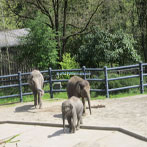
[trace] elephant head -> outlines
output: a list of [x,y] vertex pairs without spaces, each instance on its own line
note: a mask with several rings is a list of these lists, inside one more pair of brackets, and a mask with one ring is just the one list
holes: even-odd
[[85,80],[80,80],[82,81],[78,81],[76,86],[76,90],[78,93],[78,97],[82,97],[83,100],[86,98],[88,102],[89,110],[91,115],[91,110],[90,95],[90,87],[89,82]]
[[63,130],[65,133],[65,119],[69,116],[71,116],[72,111],[73,107],[69,101],[66,101],[62,103],[62,112],[63,126]]

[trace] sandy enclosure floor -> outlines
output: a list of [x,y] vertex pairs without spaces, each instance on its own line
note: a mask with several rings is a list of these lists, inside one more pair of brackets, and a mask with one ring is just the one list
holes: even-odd
[[119,132],[115,131],[106,131],[81,129],[76,132],[76,133],[72,134],[67,132],[63,134],[63,129],[61,128],[52,127],[32,126],[25,125],[7,124],[4,124],[0,125],[0,130],[4,133],[0,133],[0,138],[7,138],[8,136],[8,131],[9,133],[9,137],[15,135],[13,134],[18,134],[20,135],[15,138],[12,140],[17,142],[10,143],[4,144],[6,145],[1,147],[147,147],[147,142],[142,141]]
[[[138,96],[134,96],[122,98],[113,99],[97,100],[92,100],[91,103],[92,106],[102,105],[106,105],[105,106],[104,108],[92,108],[92,115],[90,115],[88,109],[86,111],[87,115],[83,117],[83,125],[99,126],[116,127],[121,127],[125,129],[127,129],[133,132],[144,136],[147,137],[147,95],[136,95]],[[62,124],[61,111],[61,105],[64,100],[58,100],[56,101],[43,101],[43,108],[41,109],[34,109],[33,102],[14,104],[16,105],[10,105],[0,106],[0,121],[12,120],[25,121],[34,121],[43,122],[54,123],[58,123]]]

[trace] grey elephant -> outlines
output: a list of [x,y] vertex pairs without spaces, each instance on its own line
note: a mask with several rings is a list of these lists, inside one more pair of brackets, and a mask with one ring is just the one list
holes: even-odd
[[36,109],[37,103],[39,106],[39,108],[42,108],[42,102],[41,98],[44,94],[43,86],[44,82],[44,78],[40,71],[38,70],[33,70],[30,74],[28,80],[28,82],[32,91],[33,91],[34,99],[34,105]]
[[88,81],[81,78],[77,76],[74,76],[70,78],[67,84],[67,90],[68,98],[72,97],[73,96],[80,97],[78,98],[82,97],[83,107],[84,107],[83,114],[84,115],[86,114],[86,110],[85,97],[88,101],[89,109],[91,115],[91,111],[90,96],[90,85]]
[[67,100],[62,103],[62,112],[63,126],[63,130],[65,133],[65,119],[67,119],[69,126],[69,132],[74,133],[75,133],[76,128],[77,130],[80,129],[80,123],[84,123],[82,122],[83,106],[83,105],[80,99],[74,96],[71,97],[71,98]]

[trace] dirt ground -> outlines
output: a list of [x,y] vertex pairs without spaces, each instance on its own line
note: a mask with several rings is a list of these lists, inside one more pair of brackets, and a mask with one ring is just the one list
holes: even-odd
[[0,129],[2,133],[0,133],[0,138],[4,138],[8,137],[8,132],[11,137],[15,134],[19,134],[19,136],[18,136],[12,140],[14,142],[10,143],[6,143],[4,146],[4,143],[2,147],[147,147],[147,142],[142,141],[119,132],[115,131],[111,131],[93,130],[81,129],[76,132],[76,133],[72,134],[67,132],[63,133],[63,128],[49,127],[36,126],[9,124],[0,124]]
[[[83,125],[98,126],[116,127],[120,127],[141,135],[147,137],[147,95],[135,95],[137,96],[133,96],[122,98],[113,99],[97,100],[93,100],[91,101],[91,105],[95,107],[95,106],[100,105],[105,105],[105,107],[101,108],[92,108],[92,115],[90,115],[88,109],[86,111],[87,115],[83,117]],[[59,100],[55,101],[43,101],[43,108],[41,109],[34,109],[33,102],[14,104],[16,105],[10,105],[0,106],[0,121],[12,120],[25,121],[32,121],[32,122],[36,121],[40,122],[57,123],[62,124],[61,113],[61,105],[64,100]]]

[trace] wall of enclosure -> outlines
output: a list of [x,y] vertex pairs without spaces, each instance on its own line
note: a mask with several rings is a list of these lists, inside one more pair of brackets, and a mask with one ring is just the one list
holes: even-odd
[[[47,84],[48,90],[45,90],[45,93],[49,93],[51,98],[53,98],[55,92],[66,92],[66,85],[69,78],[75,75],[80,76],[84,79],[89,80],[91,86],[92,85],[95,81],[95,85],[100,84],[98,83],[103,83],[103,86],[99,86],[102,88],[97,88],[96,86],[92,86],[91,87],[91,92],[103,93],[105,94],[107,98],[109,98],[109,94],[114,91],[119,91],[127,89],[138,88],[140,89],[140,93],[144,93],[144,87],[147,86],[147,83],[145,79],[145,76],[147,76],[147,73],[145,72],[147,68],[147,63],[140,63],[138,64],[126,66],[108,68],[106,65],[104,68],[87,68],[84,66],[80,69],[74,69],[62,70],[49,68],[48,70],[42,71],[40,72],[44,75],[45,80],[44,84]],[[29,95],[33,95],[31,91],[26,91],[25,89],[29,90],[27,81],[29,73],[31,72],[24,73],[18,72],[17,74],[7,75],[0,76],[0,94],[1,92],[0,99],[11,98],[16,97],[20,97],[20,102],[23,102],[23,96]],[[138,84],[136,85],[123,85],[123,87],[112,88],[110,87],[110,83],[118,80],[123,80],[134,79],[132,78],[137,78],[138,80]],[[15,88],[16,92],[17,93],[12,93],[8,95],[2,92],[6,89],[10,90],[11,88]],[[53,86],[57,83],[60,83],[62,87],[56,88]],[[117,75],[117,77],[111,77],[109,76],[113,74]]]

